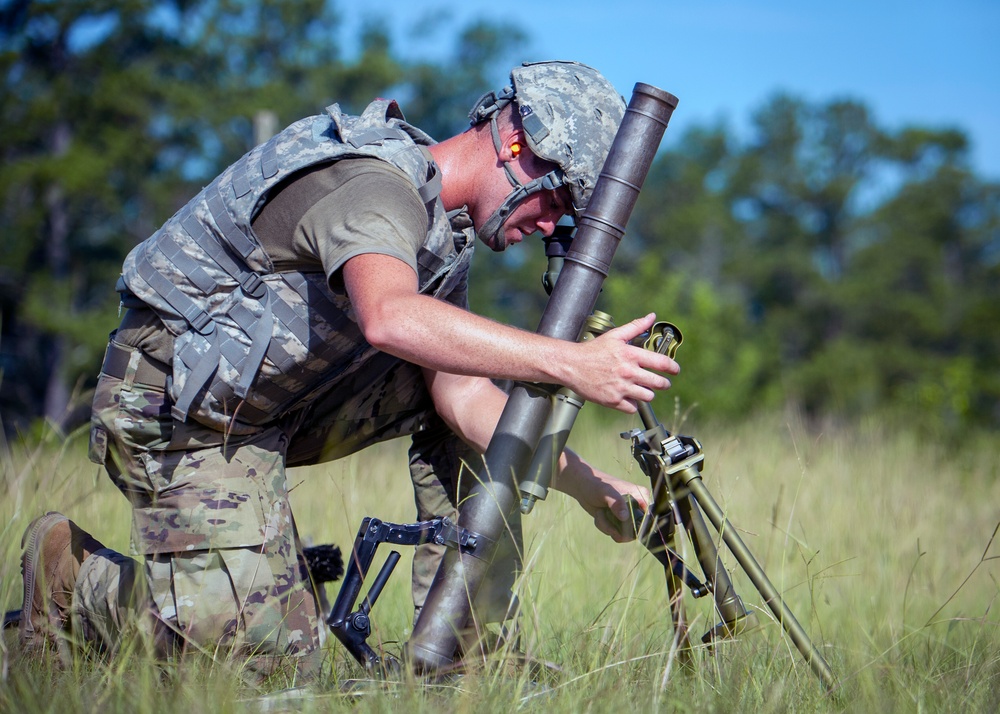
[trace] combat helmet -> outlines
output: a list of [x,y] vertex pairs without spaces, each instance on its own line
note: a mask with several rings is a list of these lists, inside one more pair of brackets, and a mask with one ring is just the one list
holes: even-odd
[[[469,114],[472,126],[490,120],[494,144],[499,154],[500,141],[496,118],[499,111],[513,101],[520,118],[528,147],[535,156],[558,165],[559,169],[523,185],[513,173],[508,162],[504,164],[506,174],[514,190],[480,229],[480,234],[488,239],[500,231],[504,221],[524,199],[536,192],[565,186],[569,189],[575,214],[580,215],[585,209],[625,111],[625,102],[606,78],[593,68],[576,62],[550,61],[523,64],[510,72],[511,84],[496,92],[489,92],[479,99]],[[502,249],[504,241],[492,243]]]

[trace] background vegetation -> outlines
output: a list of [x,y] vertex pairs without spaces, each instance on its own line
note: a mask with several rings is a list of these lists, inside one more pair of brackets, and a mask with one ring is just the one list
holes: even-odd
[[[790,415],[698,430],[707,453],[706,482],[843,684],[839,699],[828,698],[740,571],[735,574],[736,589],[765,627],[717,648],[715,655],[699,648],[692,669],[682,668],[670,651],[671,633],[662,568],[637,544],[616,545],[595,530],[584,512],[569,499],[554,493],[525,520],[528,571],[521,585],[524,643],[532,655],[563,670],[538,681],[522,674],[485,675],[430,688],[402,684],[354,698],[336,693],[339,686],[363,673],[338,644],[331,647],[331,691],[281,709],[438,712],[583,711],[745,712],[995,712],[1000,704],[1000,622],[995,605],[1000,591],[1000,544],[990,542],[997,523],[1000,482],[993,444],[987,438],[968,442],[960,453],[868,419],[851,428],[829,428],[819,435],[799,418]],[[193,663],[160,669],[143,656],[123,656],[109,664],[80,662],[75,669],[59,671],[20,659],[8,636],[3,650],[0,711],[21,712],[241,712],[257,710],[246,701],[284,687],[281,681],[259,689],[241,682],[234,666]],[[66,441],[53,434],[46,448],[14,448],[0,475],[0,607],[17,608],[20,601],[19,536],[31,518],[50,508],[59,508],[110,546],[127,549],[129,516],[126,502],[84,455],[85,433]],[[301,534],[318,542],[349,543],[365,513],[401,523],[412,519],[404,441],[345,460],[294,472],[293,502]],[[600,426],[585,411],[572,437],[577,448],[601,467],[639,482],[643,479],[617,432],[637,425],[631,419]],[[400,549],[403,559],[373,612],[376,641],[397,654],[411,623],[408,574],[411,549]],[[688,599],[693,634],[698,637],[715,622],[708,602]]]
[[[621,321],[653,309],[685,329],[684,375],[670,396],[715,418],[740,418],[750,409],[794,406],[813,418],[850,418],[871,412],[948,431],[1000,426],[1000,189],[969,170],[966,137],[960,129],[883,128],[861,101],[807,102],[789,95],[763,99],[748,135],[737,138],[725,124],[695,127],[659,156],[644,189],[600,306]],[[441,138],[463,129],[466,110],[482,91],[501,85],[529,39],[515,27],[479,23],[461,29],[447,58],[434,62],[404,61],[375,24],[364,31],[358,56],[342,57],[336,45],[337,5],[323,0],[106,0],[60,3],[7,0],[0,4],[0,225],[1,404],[4,428],[25,431],[42,417],[67,430],[87,414],[86,388],[95,380],[107,334],[117,324],[117,297],[112,289],[125,254],[255,141],[255,125],[264,134],[335,101],[357,111],[376,95],[398,96],[409,119]],[[480,250],[473,282],[475,310],[533,330],[544,302],[540,241],[499,257]]]

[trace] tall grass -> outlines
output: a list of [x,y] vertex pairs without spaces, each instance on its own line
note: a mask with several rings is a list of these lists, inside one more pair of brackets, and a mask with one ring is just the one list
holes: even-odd
[[[339,685],[362,674],[339,645],[331,643],[331,689],[301,700],[269,702],[271,708],[305,710],[508,712],[516,708],[528,711],[997,711],[1000,706],[1000,618],[993,606],[1000,591],[1000,544],[991,540],[1000,519],[1000,470],[995,434],[944,444],[911,432],[890,430],[874,420],[850,426],[808,427],[791,417],[758,417],[738,427],[705,425],[697,430],[706,452],[705,481],[839,678],[837,696],[826,694],[738,568],[734,573],[737,591],[758,612],[763,628],[713,648],[697,648],[689,668],[675,657],[662,568],[637,544],[616,545],[593,528],[582,508],[554,493],[525,520],[526,571],[520,585],[522,645],[535,659],[559,665],[542,678],[496,670],[426,687],[409,683],[364,689],[364,695],[344,696]],[[4,641],[0,711],[243,711],[260,707],[259,690],[242,683],[231,666],[193,663],[167,669],[136,655],[109,663],[82,662],[70,671],[23,660],[9,634]],[[36,445],[9,444],[3,453],[0,511],[0,600],[8,610],[20,605],[19,540],[25,525],[41,511],[59,509],[116,549],[126,550],[130,517],[124,500],[86,458],[83,434]],[[348,549],[363,515],[409,523],[413,512],[403,441],[339,462],[292,472],[292,499],[301,533],[316,542],[336,542]],[[635,425],[625,421],[604,428],[585,414],[570,444],[601,468],[641,483],[644,479],[616,432]],[[409,636],[412,615],[407,574],[411,552],[407,552],[373,613],[376,641],[394,653]],[[716,623],[707,598],[687,601],[694,639]]]

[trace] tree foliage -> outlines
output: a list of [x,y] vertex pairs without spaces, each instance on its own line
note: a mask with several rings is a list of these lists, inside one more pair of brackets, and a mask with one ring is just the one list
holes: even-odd
[[[72,422],[87,412],[84,399],[75,413],[67,412],[73,386],[93,384],[108,334],[117,323],[117,295],[112,291],[126,252],[146,237],[224,167],[254,145],[261,117],[271,116],[274,130],[336,101],[350,111],[359,111],[373,98],[387,92],[420,99],[409,118],[441,122],[435,109],[473,103],[470,85],[490,73],[502,52],[501,29],[477,22],[459,31],[452,55],[438,62],[404,63],[395,54],[389,37],[373,20],[364,31],[357,56],[346,60],[338,52],[339,17],[328,0],[97,0],[87,3],[10,0],[0,4],[0,117],[4,171],[0,178],[0,256],[0,306],[2,313],[0,400],[7,429],[43,415],[57,423]],[[449,66],[461,66],[465,81],[450,83]]]
[[861,103],[849,101],[809,104],[784,95],[766,101],[754,117],[752,133],[740,143],[723,129],[694,129],[682,138],[679,149],[661,155],[651,171],[625,241],[627,270],[610,278],[609,300],[623,320],[645,310],[630,303],[638,293],[646,297],[645,305],[676,319],[691,339],[681,352],[685,370],[673,394],[721,416],[739,416],[755,408],[792,405],[814,416],[866,414],[877,410],[926,425],[953,428],[1000,424],[998,373],[1000,315],[998,186],[981,180],[969,169],[966,138],[959,130],[910,127],[891,132],[880,126]]

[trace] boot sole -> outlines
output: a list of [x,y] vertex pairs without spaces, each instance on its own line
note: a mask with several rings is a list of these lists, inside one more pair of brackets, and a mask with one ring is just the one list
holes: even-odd
[[19,634],[22,644],[32,643],[36,632],[31,620],[32,606],[36,584],[36,576],[40,564],[41,552],[39,545],[52,527],[69,519],[61,514],[53,511],[42,515],[30,524],[23,535],[21,543],[23,553],[22,562],[23,591],[24,595],[19,625]]

